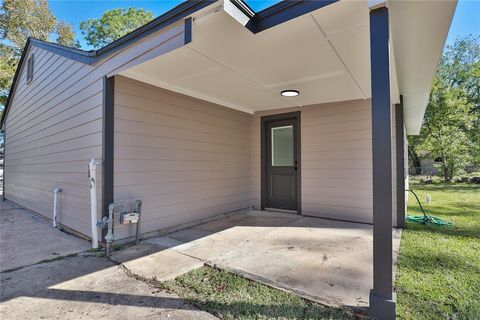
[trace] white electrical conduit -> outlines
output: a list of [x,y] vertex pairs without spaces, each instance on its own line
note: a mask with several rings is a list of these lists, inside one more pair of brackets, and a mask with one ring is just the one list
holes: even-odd
[[98,246],[98,236],[97,221],[98,217],[97,212],[97,203],[96,180],[96,171],[97,161],[92,158],[89,163],[89,171],[90,185],[91,207],[91,222],[92,244],[92,248],[97,250]]
[[52,221],[54,229],[55,228],[57,227],[57,223],[58,205],[58,193],[61,192],[61,188],[57,188],[53,190],[54,194],[54,203],[53,212],[53,216]]

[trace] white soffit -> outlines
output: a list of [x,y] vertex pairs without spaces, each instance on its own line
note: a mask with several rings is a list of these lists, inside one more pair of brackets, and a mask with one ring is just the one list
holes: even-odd
[[[252,113],[256,111],[366,98],[370,96],[369,10],[367,1],[340,1],[256,34],[252,33],[224,10],[218,10],[193,21],[192,42],[184,47],[180,48],[122,72],[122,75],[178,92],[240,110]],[[280,92],[286,89],[295,89],[300,91],[300,96],[292,98],[281,97]]]
[[442,52],[456,7],[457,1],[435,1],[431,0],[415,1],[408,1],[394,0],[388,2],[392,43],[394,51],[399,92],[403,96],[404,106],[404,116],[407,134],[419,134],[424,114],[428,101],[433,80]]

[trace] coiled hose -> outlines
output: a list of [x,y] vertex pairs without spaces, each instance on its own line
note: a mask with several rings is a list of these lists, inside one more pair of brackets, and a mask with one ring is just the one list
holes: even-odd
[[415,197],[418,203],[423,214],[423,216],[415,216],[407,215],[405,219],[412,222],[422,224],[432,224],[440,226],[453,226],[453,223],[434,216],[427,215],[418,197],[415,192],[411,189],[409,189],[405,191],[407,191],[411,192]]

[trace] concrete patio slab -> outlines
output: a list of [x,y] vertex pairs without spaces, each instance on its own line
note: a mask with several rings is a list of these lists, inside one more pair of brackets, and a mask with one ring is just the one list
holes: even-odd
[[92,319],[120,320],[161,319],[181,320],[185,319],[212,320],[217,318],[210,314],[199,310],[188,304],[177,296],[164,292],[143,282],[128,276],[122,269],[106,259],[90,255],[81,255],[74,257],[68,257],[54,262],[38,264],[14,271],[1,274],[0,303],[0,319],[22,320],[27,319],[57,319],[61,320]]
[[20,208],[14,204],[8,201],[0,201],[0,271],[5,271],[37,263],[43,261],[81,252],[88,250],[91,246],[89,242],[80,238],[65,233],[53,228],[51,224],[40,217]]
[[[239,273],[250,278],[278,288],[287,289],[312,300],[334,306],[344,306],[361,307],[368,306],[368,297],[373,281],[372,259],[373,251],[373,234],[371,225],[307,217],[299,215],[252,210],[229,216],[194,227],[173,233],[167,236],[150,240],[150,244],[158,244],[171,248],[165,251],[173,251],[198,259],[215,266]],[[400,235],[394,230],[394,250],[398,252]]]

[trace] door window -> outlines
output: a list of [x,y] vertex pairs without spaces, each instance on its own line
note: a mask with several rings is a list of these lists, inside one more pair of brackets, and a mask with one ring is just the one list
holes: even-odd
[[271,129],[272,162],[272,166],[293,166],[294,159],[293,134],[293,126],[289,126],[275,127]]

